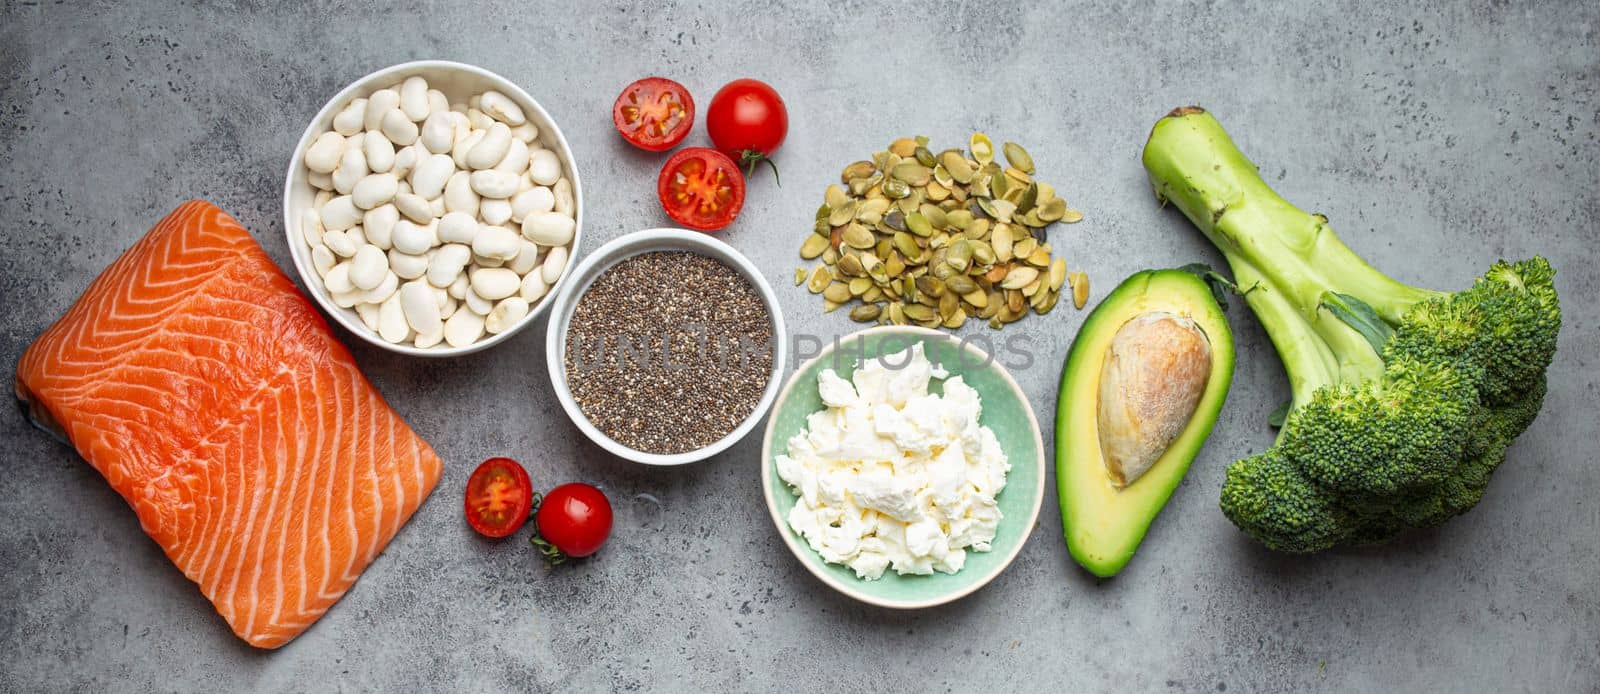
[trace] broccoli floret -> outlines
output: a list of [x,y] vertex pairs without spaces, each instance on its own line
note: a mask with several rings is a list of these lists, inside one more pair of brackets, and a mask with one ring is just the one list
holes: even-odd
[[1293,393],[1290,409],[1275,446],[1230,465],[1220,498],[1222,510],[1236,525],[1271,548],[1291,552],[1314,552],[1338,545],[1383,543],[1410,528],[1435,526],[1477,505],[1513,440],[1532,423],[1542,403],[1561,320],[1553,269],[1544,258],[1496,263],[1469,288],[1450,294],[1404,285],[1372,268],[1339,240],[1323,216],[1304,213],[1272,192],[1211,115],[1197,108],[1179,109],[1155,126],[1143,158],[1159,198],[1174,204],[1225,254],[1239,287],[1283,359]]

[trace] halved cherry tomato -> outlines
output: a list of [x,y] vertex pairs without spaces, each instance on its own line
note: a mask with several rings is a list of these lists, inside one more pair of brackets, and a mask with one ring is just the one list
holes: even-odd
[[515,533],[528,519],[533,503],[533,490],[528,474],[520,464],[510,458],[496,457],[485,461],[477,467],[468,480],[465,497],[465,511],[468,522],[474,530],[488,537],[501,538]]
[[537,533],[531,540],[552,563],[561,563],[567,557],[579,558],[594,554],[608,538],[613,522],[612,509],[604,493],[591,485],[580,483],[569,483],[558,486],[545,495],[535,513]]
[[706,130],[716,148],[749,167],[752,174],[755,163],[763,161],[777,171],[770,158],[783,142],[787,134],[788,120],[786,106],[782,98],[770,85],[755,79],[744,78],[733,81],[722,87],[713,97],[706,111]]
[[735,162],[725,154],[709,148],[691,147],[676,152],[664,165],[658,179],[658,197],[665,211],[680,224],[700,231],[714,231],[728,226],[741,211],[745,195],[745,179]]
[[634,82],[622,90],[613,106],[613,119],[616,129],[631,144],[649,151],[663,151],[678,145],[692,129],[695,112],[694,103],[687,89],[673,80],[657,77],[648,77]]

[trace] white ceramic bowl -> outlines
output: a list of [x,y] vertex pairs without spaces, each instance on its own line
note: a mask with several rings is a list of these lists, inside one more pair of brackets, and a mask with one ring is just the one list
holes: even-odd
[[[293,152],[286,177],[283,200],[284,225],[292,257],[302,282],[324,311],[356,336],[386,350],[415,356],[448,357],[478,352],[505,341],[541,317],[572,271],[572,258],[576,258],[582,237],[584,204],[580,179],[568,142],[550,115],[525,91],[504,77],[478,67],[449,61],[428,60],[403,63],[374,71],[348,86],[329,100],[309,123]],[[471,344],[454,348],[445,343],[426,349],[407,344],[388,343],[365,325],[354,310],[337,306],[323,287],[299,227],[300,214],[313,202],[315,191],[305,178],[304,153],[314,139],[331,128],[332,118],[353,99],[396,84],[411,76],[422,76],[432,89],[439,89],[453,103],[464,103],[468,98],[493,88],[515,101],[539,131],[539,142],[556,152],[573,189],[576,225],[569,251],[569,262],[563,273],[522,321],[497,334],[488,334]]]
[[[566,288],[554,297],[547,331],[546,362],[551,382],[562,407],[577,427],[591,440],[613,454],[643,464],[666,466],[685,464],[708,458],[728,448],[748,434],[763,417],[773,402],[780,387],[787,351],[787,333],[781,311],[772,288],[753,264],[737,250],[705,233],[678,229],[657,228],[636,232],[611,241],[589,255],[573,269]],[[749,416],[732,432],[704,448],[680,454],[663,454],[640,451],[621,444],[598,430],[581,411],[567,383],[565,352],[567,331],[575,306],[597,277],[625,258],[653,251],[689,251],[717,259],[740,273],[759,293],[771,318],[773,354],[772,369],[762,396]]]

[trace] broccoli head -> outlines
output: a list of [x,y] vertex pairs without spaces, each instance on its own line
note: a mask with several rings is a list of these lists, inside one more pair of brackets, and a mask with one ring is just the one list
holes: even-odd
[[1154,127],[1143,158],[1158,197],[1177,206],[1225,255],[1246,302],[1258,316],[1284,363],[1292,390],[1290,409],[1273,448],[1229,466],[1221,497],[1221,509],[1239,528],[1276,550],[1310,553],[1338,545],[1383,542],[1411,528],[1435,526],[1476,506],[1511,443],[1532,423],[1541,405],[1562,319],[1552,269],[1544,258],[1496,263],[1470,287],[1450,294],[1408,286],[1380,273],[1340,242],[1323,216],[1303,212],[1272,192],[1211,115],[1197,108],[1177,109]]

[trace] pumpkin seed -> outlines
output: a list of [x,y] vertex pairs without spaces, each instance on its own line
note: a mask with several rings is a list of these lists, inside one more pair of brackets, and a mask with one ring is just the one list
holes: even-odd
[[983,278],[992,284],[1002,281],[1011,268],[1011,263],[998,263],[991,268],[989,272],[983,275]]
[[830,313],[843,305],[840,303],[825,299],[823,303],[823,313]]
[[989,164],[993,159],[993,144],[989,137],[983,133],[979,132],[974,132],[969,139],[969,147],[975,160],[980,164]]
[[960,153],[951,151],[944,154],[940,162],[949,173],[953,180],[964,185],[972,182],[975,170]]
[[917,288],[915,282],[917,278],[906,276],[901,279],[900,293],[903,297],[914,297],[917,293]]
[[847,192],[837,184],[830,184],[825,191],[825,202],[826,206],[832,209],[836,209],[849,202],[849,196]]
[[892,303],[888,305],[887,314],[890,323],[897,325],[905,325],[907,321],[904,311],[904,306],[899,303]]
[[1049,286],[1052,291],[1059,291],[1065,280],[1067,272],[1067,267],[1064,259],[1056,259],[1051,264],[1049,271]]
[[1049,249],[1043,246],[1039,246],[1026,258],[1026,262],[1030,264],[1041,268],[1045,268],[1049,266],[1051,262],[1051,255]]
[[867,322],[875,320],[880,315],[880,308],[874,304],[863,304],[852,309],[849,314],[850,319],[859,322]]
[[1076,309],[1082,309],[1086,303],[1088,296],[1089,286],[1089,282],[1085,273],[1081,271],[1075,271],[1068,276],[1070,281],[1073,294],[1073,302]]
[[880,301],[884,298],[885,294],[884,290],[879,287],[875,286],[870,288],[864,293],[860,297],[863,302],[870,303],[874,303]]
[[900,157],[910,157],[914,155],[915,150],[918,146],[917,142],[912,138],[901,137],[895,140],[890,144],[889,149],[890,152]]
[[807,270],[803,267],[799,267],[795,270],[794,277],[794,284],[797,286],[803,285],[806,281],[807,277]]
[[1037,246],[1037,243],[1030,235],[1015,242],[1013,246],[1013,251],[1014,257],[1021,259],[1025,259],[1031,255]]
[[940,318],[947,318],[960,309],[960,297],[956,294],[952,292],[948,292],[940,297],[938,304]]
[[1010,201],[1001,199],[990,201],[990,204],[994,211],[993,217],[998,221],[1003,222],[1010,222],[1016,209],[1016,204]]
[[897,200],[905,198],[911,194],[911,188],[906,182],[899,180],[887,180],[882,185],[882,192],[886,197]]
[[837,269],[841,275],[854,277],[865,275],[865,268],[862,263],[861,259],[858,255],[847,253],[841,257],[836,265]]
[[858,203],[854,200],[848,200],[837,205],[832,205],[832,211],[828,219],[829,223],[834,226],[839,226],[848,223],[854,219],[856,214]]
[[987,307],[989,302],[989,296],[987,292],[975,287],[973,291],[963,294],[961,298],[979,310]]
[[884,176],[882,172],[874,172],[869,177],[852,179],[849,183],[849,189],[852,195],[860,197],[868,195],[868,191],[872,189],[883,181]]
[[962,239],[951,245],[944,262],[951,267],[960,272],[964,273],[970,265],[971,257],[971,247],[966,239]]
[[907,258],[914,262],[921,258],[922,252],[914,237],[906,232],[897,232],[893,238],[893,245]]
[[894,231],[907,231],[907,227],[905,221],[905,214],[897,209],[887,213],[884,218],[884,224]]
[[895,167],[890,174],[893,179],[903,182],[914,187],[926,186],[931,180],[932,173],[930,168],[926,167],[915,161],[906,161]]
[[905,223],[909,231],[919,236],[927,237],[933,233],[934,228],[927,218],[919,212],[913,212],[906,215],[905,219]]
[[990,239],[997,261],[1010,261],[1013,257],[1013,237],[1012,226],[1005,224],[999,224],[995,226]]
[[1037,184],[1030,182],[1016,202],[1018,212],[1025,214],[1031,213],[1037,203],[1038,189]]
[[864,217],[871,215],[875,215],[880,220],[889,209],[891,203],[887,199],[880,198],[862,201],[857,207],[856,218],[860,221],[876,224],[877,219],[869,221]]
[[996,291],[989,291],[986,296],[986,304],[981,310],[979,315],[983,318],[993,318],[1004,305],[1002,295]]
[[1001,283],[1001,287],[1005,289],[1020,289],[1031,283],[1039,277],[1038,269],[1026,266],[1015,266],[1010,269]]
[[952,292],[963,295],[976,291],[978,288],[976,283],[971,279],[962,275],[951,276],[943,285]]
[[1032,158],[1024,148],[1015,142],[1006,141],[1003,145],[1003,153],[1007,162],[1012,166],[1028,174],[1032,174],[1035,170]]
[[848,302],[853,296],[849,289],[849,285],[843,282],[836,281],[829,284],[822,292],[825,299],[838,303]]
[[869,161],[857,161],[844,168],[841,174],[841,182],[847,184],[856,179],[863,179],[870,176],[877,171],[876,165]]
[[906,266],[901,253],[892,250],[884,262],[885,271],[889,277],[897,277],[904,273]]
[[1005,308],[1001,310],[1002,315],[1008,313],[1012,314],[1011,321],[1020,316],[1026,305],[1025,298],[1019,290],[1009,289],[1003,292],[1005,299]]
[[842,235],[843,242],[851,247],[860,249],[873,248],[875,241],[875,237],[871,231],[859,223],[851,222]]
[[990,235],[990,230],[993,225],[992,221],[988,219],[975,219],[971,224],[967,226],[965,233],[968,238],[975,238],[980,239],[985,238]]
[[[934,277],[924,276],[916,279],[915,286],[918,292],[937,298],[943,295],[947,288],[947,284]],[[957,279],[957,277],[953,277],[950,279]]]
[[1038,305],[1034,307],[1035,312],[1041,315],[1049,313],[1056,305],[1059,299],[1059,293],[1054,291],[1043,294],[1046,298]]
[[832,276],[828,268],[824,266],[818,266],[813,271],[807,285],[808,290],[813,294],[820,293],[828,286],[832,279]]
[[868,277],[873,281],[879,284],[887,284],[890,280],[886,268],[881,264],[877,264],[868,269]]
[[1061,220],[1067,209],[1066,202],[1062,199],[1053,197],[1039,203],[1036,210],[1038,219],[1046,223]]
[[832,264],[838,261],[839,253],[836,246],[830,246],[823,254],[821,260],[826,264]]
[[967,313],[962,309],[958,307],[953,313],[945,318],[943,322],[943,327],[950,329],[959,329],[966,321],[968,317]]
[[927,203],[922,203],[918,209],[918,213],[928,222],[932,229],[944,229],[947,225],[947,216],[944,210],[933,204]]
[[903,311],[906,317],[910,320],[919,322],[930,320],[936,317],[937,315],[934,309],[928,306],[920,304],[909,304],[904,307]]
[[850,294],[853,296],[859,296],[865,293],[869,289],[873,287],[873,282],[870,278],[864,277],[858,277],[849,281],[847,286]]
[[974,222],[974,216],[970,211],[963,209],[956,209],[946,213],[946,227],[961,230],[965,230]]
[[1018,213],[1013,215],[1014,220],[1018,221],[1031,228],[1041,229],[1048,224],[1038,217],[1038,208],[1028,210],[1026,213]]
[[1036,310],[1047,301],[1052,293],[1048,290],[1047,285],[1038,289],[1035,293],[1029,294],[1029,306]]
[[1022,287],[1021,290],[1025,297],[1030,297],[1035,296],[1046,278],[1042,277],[1035,277],[1035,279]]
[[1083,212],[1069,208],[1065,210],[1065,211],[1060,221],[1067,224],[1077,223],[1083,219]]
[[800,253],[801,257],[808,260],[817,258],[830,246],[830,239],[826,236],[813,233],[807,237],[800,249]]
[[1010,189],[1011,185],[1010,181],[1007,177],[1003,176],[989,176],[989,188],[991,197],[997,199],[1004,199]]
[[916,161],[925,167],[930,169],[936,165],[936,161],[930,151],[924,146],[918,146],[915,150],[913,155]]

